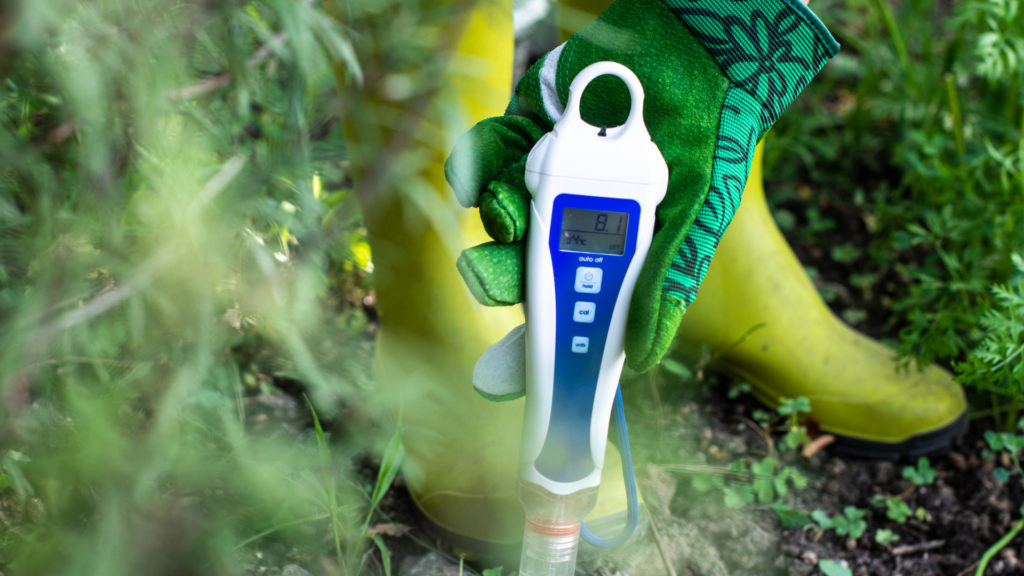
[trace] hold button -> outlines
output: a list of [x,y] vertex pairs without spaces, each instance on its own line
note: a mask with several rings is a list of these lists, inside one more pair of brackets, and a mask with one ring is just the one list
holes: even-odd
[[599,293],[603,276],[603,269],[591,267],[578,267],[575,279],[575,290],[579,293]]

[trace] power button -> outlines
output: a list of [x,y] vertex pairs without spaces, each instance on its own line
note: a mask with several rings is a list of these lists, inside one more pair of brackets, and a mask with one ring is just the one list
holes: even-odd
[[575,279],[575,288],[576,292],[581,293],[595,294],[600,292],[603,275],[602,269],[593,267],[578,267]]

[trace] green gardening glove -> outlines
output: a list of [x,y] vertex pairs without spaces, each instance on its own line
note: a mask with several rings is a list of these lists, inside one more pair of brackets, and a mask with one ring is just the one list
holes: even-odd
[[[465,250],[457,265],[474,296],[484,305],[511,305],[523,301],[525,244],[531,199],[523,181],[526,155],[561,116],[568,97],[568,86],[579,71],[598,61],[616,61],[634,71],[645,90],[644,122],[669,167],[668,192],[657,210],[653,242],[633,293],[626,331],[626,363],[633,371],[644,372],[658,363],[672,341],[687,306],[692,303],[722,235],[738,208],[757,142],[826,61],[838,52],[839,46],[815,15],[798,0],[618,0],[597,20],[537,62],[518,83],[505,115],[480,122],[458,140],[445,168],[446,176],[463,206],[479,206],[483,224],[494,241]],[[620,79],[606,75],[593,81],[581,99],[582,118],[594,127],[623,125],[631,106],[628,91]],[[497,347],[510,349],[505,340]]]

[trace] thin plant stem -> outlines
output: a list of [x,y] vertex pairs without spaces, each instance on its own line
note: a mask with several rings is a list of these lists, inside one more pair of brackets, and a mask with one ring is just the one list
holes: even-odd
[[873,0],[878,10],[890,36],[908,82],[910,82],[912,68],[910,58],[900,30],[887,0]]
[[961,111],[954,77],[951,73],[947,73],[944,78],[950,110],[953,117],[953,130],[956,149],[958,155],[964,155],[966,151],[964,136],[963,120]]
[[1019,157],[1019,172],[1020,176],[1022,193],[1024,193],[1024,110],[1021,111],[1021,121],[1019,133],[1018,155]]
[[1003,427],[999,411],[997,411],[998,405],[995,393],[990,392],[990,398],[992,405],[993,415],[992,415],[996,425],[995,428],[1000,429]]
[[1011,403],[1009,413],[1005,422],[1005,432],[1012,432],[1016,422],[1018,413],[1020,396],[1013,396]]
[[1024,518],[1020,519],[1011,530],[985,552],[980,560],[974,576],[983,576],[988,563],[992,557],[1012,541],[1021,531],[1024,526]]
[[253,536],[243,541],[234,547],[232,550],[237,550],[251,543],[279,530],[287,527],[305,523],[311,521],[327,518],[329,515],[318,514],[309,517],[277,525]]

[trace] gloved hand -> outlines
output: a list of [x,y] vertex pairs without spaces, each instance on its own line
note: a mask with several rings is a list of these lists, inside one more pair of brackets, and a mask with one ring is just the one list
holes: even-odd
[[[610,60],[624,64],[638,76],[645,90],[644,122],[669,167],[670,177],[666,197],[657,209],[654,239],[633,293],[626,331],[626,363],[633,371],[644,372],[659,362],[672,340],[687,306],[693,301],[720,239],[738,207],[757,142],[826,61],[840,48],[815,15],[798,0],[618,0],[599,18],[535,64],[519,82],[504,116],[483,120],[458,140],[444,170],[447,178],[464,207],[479,206],[484,226],[494,241],[463,251],[457,266],[475,297],[486,306],[516,305],[524,298],[524,262],[530,198],[524,182],[525,156],[561,116],[568,97],[568,87],[578,72],[594,62]],[[594,126],[620,126],[628,115],[630,99],[620,79],[605,75],[592,82],[580,102],[583,120]],[[490,370],[506,380],[520,378],[510,368],[522,358],[521,329],[495,346]],[[490,388],[474,381],[492,399],[508,399],[522,394],[513,380]]]

